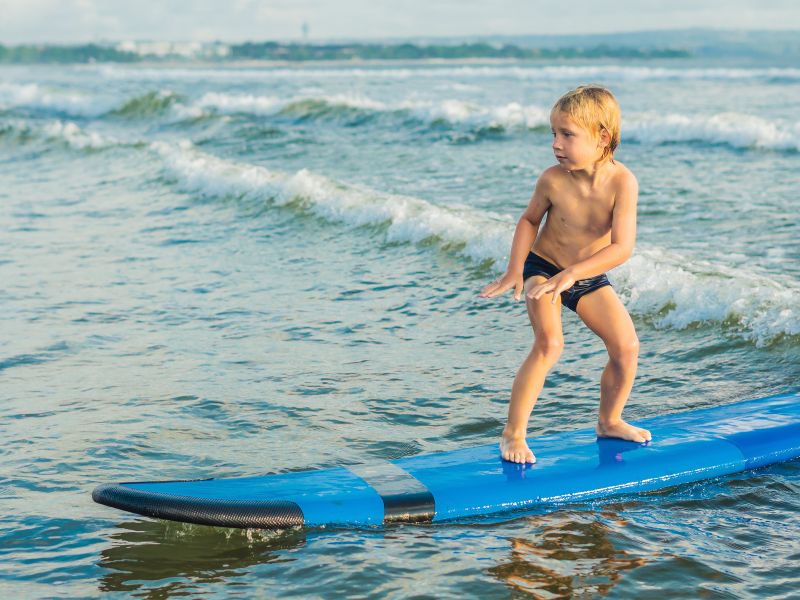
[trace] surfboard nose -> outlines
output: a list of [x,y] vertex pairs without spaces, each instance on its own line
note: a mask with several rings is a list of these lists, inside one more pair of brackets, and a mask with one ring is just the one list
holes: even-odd
[[224,500],[199,496],[185,496],[139,490],[126,484],[103,484],[93,490],[92,497],[95,502],[126,511],[154,518],[186,522],[205,525],[228,527],[277,529],[304,525],[303,513],[297,503],[285,500]]

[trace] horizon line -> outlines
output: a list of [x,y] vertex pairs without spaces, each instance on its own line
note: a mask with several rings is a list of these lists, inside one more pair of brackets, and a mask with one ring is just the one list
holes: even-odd
[[365,37],[361,38],[347,37],[329,37],[311,38],[300,36],[288,38],[265,38],[260,40],[246,39],[235,41],[229,41],[222,39],[209,39],[103,38],[89,39],[82,41],[61,41],[57,40],[39,41],[25,41],[5,44],[0,37],[0,46],[8,47],[30,45],[51,45],[74,46],[105,43],[144,42],[218,44],[238,45],[248,43],[264,43],[268,42],[285,43],[360,43],[420,40],[454,40],[500,38],[525,38],[594,37],[614,35],[624,35],[679,32],[693,33],[708,32],[733,33],[800,33],[800,28],[777,28],[767,29],[761,28],[753,29],[701,26],[688,28],[640,29],[607,31],[603,32],[537,33],[493,33],[446,35],[436,35],[420,34],[405,36]]

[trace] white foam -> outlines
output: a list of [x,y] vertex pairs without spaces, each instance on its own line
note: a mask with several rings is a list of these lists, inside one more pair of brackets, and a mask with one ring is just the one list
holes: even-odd
[[[190,105],[177,102],[170,106],[172,117],[179,120],[194,119],[212,114],[247,113],[257,115],[272,115],[292,105],[305,102],[322,103],[333,108],[340,107],[383,113],[407,113],[427,123],[441,121],[474,128],[495,127],[511,130],[540,128],[549,126],[549,107],[512,103],[493,106],[483,106],[474,102],[457,99],[427,100],[405,100],[388,103],[379,101],[357,93],[307,95],[284,98],[262,95],[209,92]],[[654,112],[626,114],[622,127],[623,140],[629,139],[648,144],[697,141],[715,144],[723,143],[739,148],[762,148],[800,151],[800,122],[772,121],[756,116],[731,112],[704,115],[662,114]],[[78,116],[99,116],[126,103],[68,91],[47,90],[36,84],[20,84],[0,82],[0,108],[24,107],[54,110]],[[160,91],[161,96],[175,95],[170,91]],[[551,67],[558,70],[569,67]]]
[[0,82],[0,108],[4,109],[22,107],[60,111],[69,115],[94,117],[104,114],[114,107],[114,101],[107,98],[95,97],[72,91],[49,89],[35,83],[23,84]]
[[220,113],[247,113],[259,115],[273,114],[286,104],[274,96],[262,96],[208,92],[193,105],[200,109],[211,109]]
[[41,123],[32,122],[22,119],[8,119],[0,122],[0,130],[10,130],[18,135],[29,135],[66,142],[72,148],[81,150],[86,149],[100,149],[126,143],[114,137],[83,129],[75,123],[70,121],[54,120]]
[[[388,105],[359,94],[342,94],[311,96],[298,96],[287,98],[281,98],[274,96],[264,96],[249,94],[233,94],[210,92],[205,94],[191,106],[182,108],[191,116],[212,112],[222,114],[243,113],[257,115],[272,115],[281,111],[293,104],[304,102],[317,102],[325,104],[331,107],[339,107],[378,111],[388,111],[393,109]],[[176,106],[176,110],[181,110],[180,106]]]
[[712,68],[676,66],[672,67],[629,66],[612,64],[598,65],[550,65],[534,66],[514,64],[498,65],[444,65],[420,62],[412,68],[403,65],[368,68],[354,67],[333,63],[324,67],[304,65],[292,68],[269,66],[258,68],[241,68],[233,66],[224,66],[217,68],[161,68],[109,65],[92,65],[76,67],[81,70],[92,70],[107,78],[160,81],[169,79],[202,80],[235,80],[276,78],[285,79],[402,79],[424,78],[437,79],[508,78],[526,80],[559,81],[590,80],[599,81],[686,80],[758,80],[771,79],[800,80],[800,68]]
[[[273,115],[292,105],[307,102],[323,104],[332,108],[340,107],[384,113],[408,113],[422,121],[430,123],[441,121],[474,128],[497,127],[509,130],[525,130],[549,126],[549,108],[535,105],[523,105],[516,102],[488,107],[472,102],[457,99],[429,100],[407,100],[391,103],[378,101],[361,94],[312,95],[281,98],[274,96],[242,95],[219,93],[208,93],[190,106],[177,105],[173,107],[177,117],[192,118],[213,112],[220,113],[244,113],[258,115]],[[662,114],[649,112],[633,114],[623,121],[623,139],[629,139],[648,144],[697,141],[714,144],[723,143],[739,148],[764,148],[782,150],[800,150],[800,121],[793,123],[774,122],[755,116],[730,112],[707,115]]]
[[209,112],[205,110],[201,106],[195,105],[189,105],[189,106],[179,103],[175,103],[170,106],[170,113],[173,121],[184,121],[197,119],[209,116]]
[[418,100],[407,100],[391,103],[378,101],[361,94],[310,95],[285,98],[244,94],[215,93],[207,93],[196,102],[187,107],[176,105],[175,110],[178,115],[184,114],[191,118],[210,111],[223,114],[240,113],[259,115],[273,115],[291,106],[307,102],[323,104],[332,108],[341,107],[383,113],[409,113],[422,121],[431,122],[442,120],[454,124],[464,124],[477,127],[530,128],[543,126],[549,123],[549,110],[538,106],[525,106],[515,102],[493,107],[484,107],[474,103],[456,99],[446,99],[438,101]]
[[629,261],[612,271],[611,276],[630,312],[653,316],[656,327],[683,329],[698,323],[718,323],[733,328],[739,335],[763,345],[780,335],[800,335],[800,287],[791,279],[749,272],[742,267],[732,268],[718,261],[710,262],[658,248],[639,246]]
[[525,106],[515,102],[493,107],[483,107],[474,103],[449,99],[438,102],[431,102],[421,101],[400,103],[395,110],[409,110],[423,120],[428,121],[444,120],[454,124],[465,124],[477,127],[501,127],[505,129],[528,129],[549,125],[549,110],[538,106]]
[[625,119],[622,125],[623,139],[627,136],[644,143],[655,144],[667,142],[677,142],[700,141],[710,143],[724,143],[739,148],[750,148],[755,147],[782,150],[800,150],[800,122],[772,122],[759,117],[730,112],[707,115],[691,116],[676,114],[641,113]]
[[[386,241],[415,243],[428,239],[479,262],[493,261],[495,272],[505,269],[517,215],[500,214],[465,206],[437,206],[419,198],[389,194],[350,184],[341,183],[303,168],[292,174],[220,159],[198,150],[188,140],[177,144],[156,141],[150,146],[161,158],[182,189],[208,196],[225,197],[231,195],[293,208],[332,221],[354,226],[386,224]],[[611,272],[613,283],[631,312],[652,317],[656,326],[681,329],[697,323],[709,323],[722,326],[761,346],[779,335],[800,335],[800,289],[793,280],[782,281],[715,262],[702,261],[659,248],[640,245],[631,260]]]
[[359,186],[340,183],[305,169],[290,174],[255,166],[223,160],[197,150],[186,140],[177,145],[156,141],[151,146],[163,159],[168,169],[176,178],[182,189],[218,197],[233,195],[296,208],[332,221],[356,226],[387,224],[386,241],[415,243],[433,237],[438,238],[440,242],[475,260],[503,260],[510,246],[514,223],[512,216],[474,210],[465,206],[437,206],[418,198],[380,192]]
[[64,140],[72,147],[78,149],[85,149],[87,148],[98,149],[120,144],[120,141],[115,138],[109,136],[105,136],[95,132],[84,131],[76,124],[72,122],[53,121],[44,125],[42,129],[45,135],[51,138],[60,138]]

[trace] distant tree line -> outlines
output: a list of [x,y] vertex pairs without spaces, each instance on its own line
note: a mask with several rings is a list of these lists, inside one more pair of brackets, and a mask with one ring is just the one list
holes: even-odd
[[[582,58],[677,58],[690,56],[688,50],[667,48],[659,49],[644,49],[627,46],[612,46],[603,44],[592,47],[526,48],[514,45],[493,45],[485,43],[464,43],[456,45],[380,44],[325,44],[268,42],[248,43],[230,45],[230,53],[224,57],[197,57],[207,60],[225,61],[230,60],[281,60],[285,61],[366,60],[460,59],[467,58],[529,59]],[[169,55],[164,57],[119,50],[113,47],[95,44],[80,45],[38,45],[0,46],[0,63],[76,63],[99,62],[134,62],[144,60],[192,60],[183,56]]]
[[514,45],[497,46],[484,43],[465,43],[457,45],[418,45],[409,43],[397,44],[282,44],[274,42],[248,43],[231,46],[230,58],[300,61],[307,60],[329,60],[376,59],[389,60],[483,58],[531,59],[616,57],[637,58],[668,58],[689,56],[688,51],[677,49],[640,49],[632,47],[613,47],[605,44],[589,48],[525,48]]
[[101,62],[133,62],[141,60],[141,56],[131,52],[120,51],[114,48],[93,44],[67,46],[45,45],[38,45],[0,46],[0,62],[5,63],[84,63],[96,61]]

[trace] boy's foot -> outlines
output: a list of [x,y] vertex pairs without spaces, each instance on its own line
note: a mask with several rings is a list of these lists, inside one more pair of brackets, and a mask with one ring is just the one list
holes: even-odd
[[500,443],[500,450],[502,458],[505,460],[517,463],[536,463],[536,458],[528,446],[524,438],[509,437],[502,435]]
[[645,429],[633,426],[622,420],[612,424],[603,425],[598,422],[596,429],[597,437],[604,437],[617,438],[637,442],[643,442],[650,441],[652,437],[650,431]]

